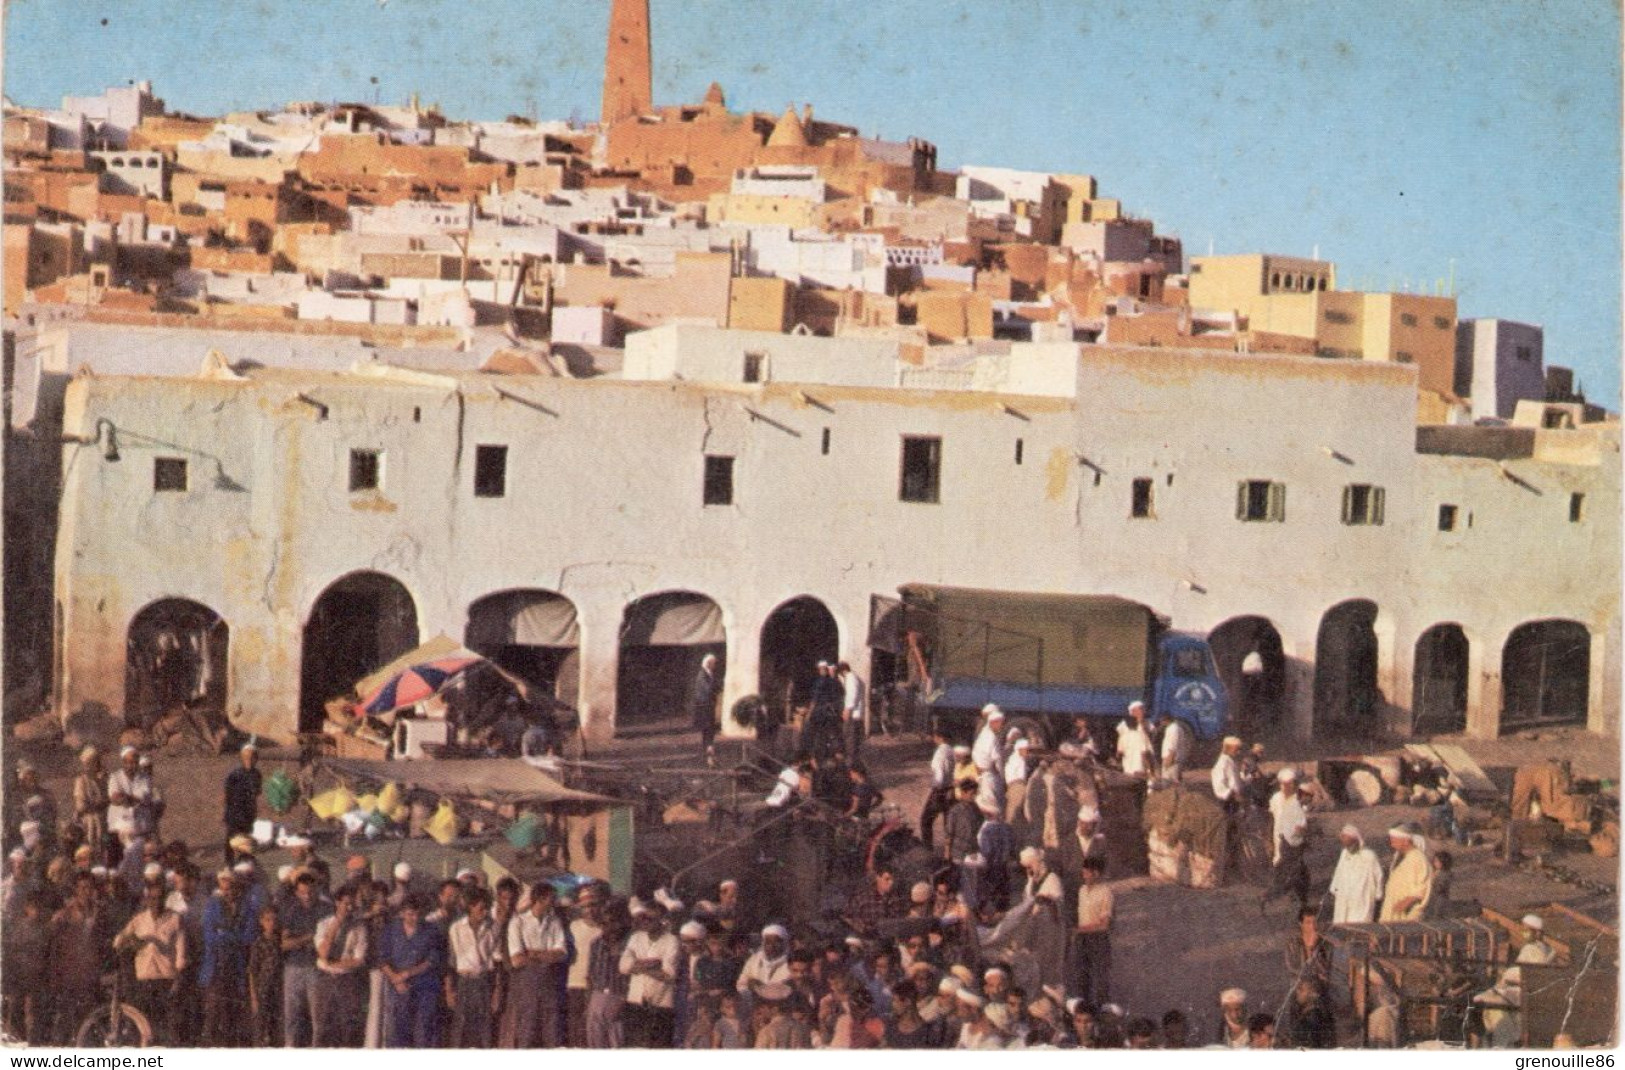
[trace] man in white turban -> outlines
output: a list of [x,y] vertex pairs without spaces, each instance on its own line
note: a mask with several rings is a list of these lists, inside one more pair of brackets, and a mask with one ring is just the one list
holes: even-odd
[[1384,900],[1378,920],[1384,922],[1417,920],[1421,918],[1431,896],[1433,871],[1423,850],[1419,850],[1412,833],[1401,827],[1395,827],[1389,833],[1390,845],[1395,853],[1387,880]]
[[1365,846],[1359,830],[1351,824],[1343,826],[1339,837],[1343,848],[1333,874],[1329,890],[1334,899],[1333,925],[1369,923],[1374,919],[1377,903],[1382,897],[1384,885],[1382,865],[1375,852]]

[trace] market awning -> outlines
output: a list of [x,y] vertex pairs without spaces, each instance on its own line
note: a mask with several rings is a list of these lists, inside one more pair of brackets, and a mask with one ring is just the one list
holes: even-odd
[[686,646],[720,644],[726,641],[724,626],[720,607],[707,596],[685,592],[653,595],[633,603],[627,610],[622,635],[622,646]]
[[381,784],[393,782],[407,789],[418,789],[441,797],[477,799],[496,804],[531,805],[578,811],[589,811],[622,804],[619,800],[567,787],[551,776],[516,759],[453,759],[386,762],[344,758],[324,758],[321,765],[342,778],[353,778]]
[[552,647],[574,647],[580,642],[576,608],[570,600],[561,596],[542,591],[515,591],[482,599],[470,614],[468,636],[470,645],[480,648],[513,645]]

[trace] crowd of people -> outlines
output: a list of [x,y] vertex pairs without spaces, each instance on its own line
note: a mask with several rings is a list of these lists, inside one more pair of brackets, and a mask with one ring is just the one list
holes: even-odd
[[[1393,828],[1387,865],[1347,825],[1325,898],[1311,902],[1305,849],[1312,826],[1295,771],[1262,772],[1261,755],[1228,738],[1207,778],[1185,777],[1187,790],[1209,790],[1225,811],[1268,810],[1273,846],[1271,881],[1260,905],[1290,894],[1300,907],[1286,937],[1280,1003],[1264,1009],[1235,986],[1215,993],[1217,1035],[1195,1035],[1184,1008],[1126,1011],[1112,985],[1112,944],[1116,923],[1114,834],[1130,819],[1101,787],[1105,767],[1164,784],[1187,773],[1191,740],[1179,723],[1151,727],[1138,703],[1106,746],[1085,727],[1053,749],[1006,728],[1003,711],[987,706],[969,746],[935,733],[928,797],[915,829],[870,781],[837,717],[810,722],[764,805],[756,861],[778,862],[789,839],[813,820],[861,829],[863,849],[840,905],[813,916],[788,910],[755,887],[767,867],[696,889],[692,907],[665,888],[638,897],[562,876],[526,886],[467,870],[430,885],[400,863],[382,880],[362,854],[332,867],[303,836],[284,839],[292,861],[268,874],[249,835],[262,785],[255,747],[247,745],[224,782],[225,865],[209,875],[201,849],[160,836],[164,801],[150,757],[124,747],[110,776],[94,748],[85,748],[68,818],[26,762],[17,767],[4,898],[4,1009],[7,1032],[30,1043],[69,1043],[114,973],[165,1044],[212,1046],[706,1048],[1039,1048],[1330,1047],[1351,1034],[1324,925],[1433,916],[1448,899],[1449,861],[1414,828]],[[852,708],[831,665],[825,701],[839,716]]]

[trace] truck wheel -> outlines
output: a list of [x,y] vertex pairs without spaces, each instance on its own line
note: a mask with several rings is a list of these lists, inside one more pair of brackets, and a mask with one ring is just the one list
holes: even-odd
[[1011,728],[1020,730],[1022,736],[1030,740],[1033,746],[1045,749],[1051,749],[1053,745],[1045,723],[1030,717],[1016,717],[1010,723]]

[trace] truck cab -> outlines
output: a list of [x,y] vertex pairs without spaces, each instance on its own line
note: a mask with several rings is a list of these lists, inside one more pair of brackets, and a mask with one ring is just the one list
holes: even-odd
[[1186,723],[1201,741],[1222,737],[1228,722],[1228,704],[1225,688],[1218,675],[1212,653],[1205,639],[1188,633],[1168,632],[1160,638],[1155,676],[1152,682],[1150,707],[1153,717],[1166,714]]

